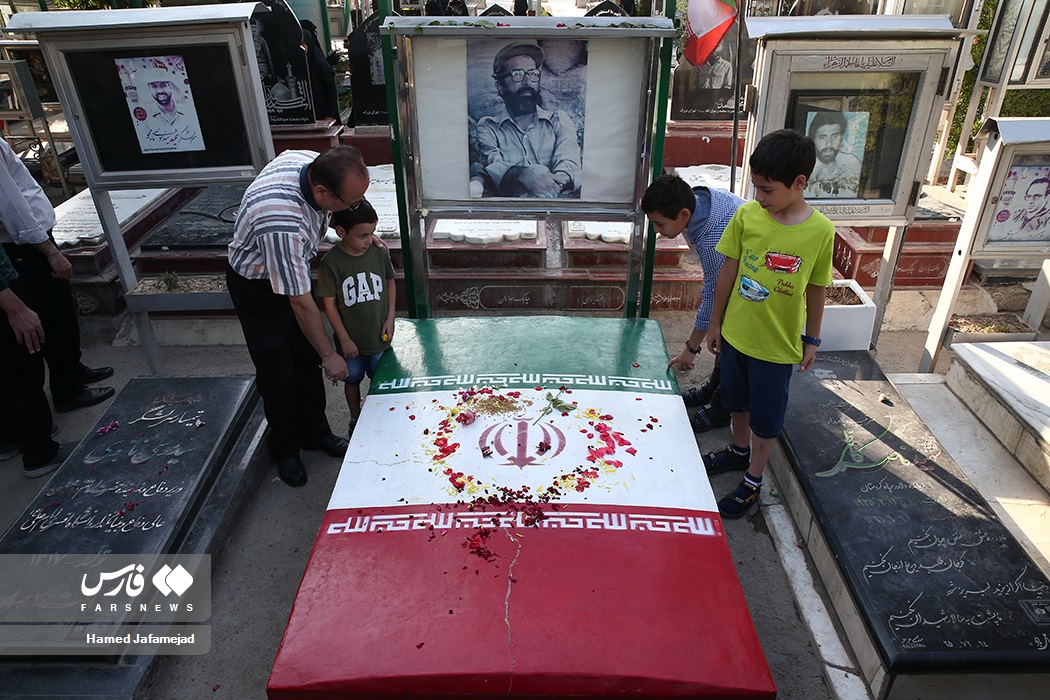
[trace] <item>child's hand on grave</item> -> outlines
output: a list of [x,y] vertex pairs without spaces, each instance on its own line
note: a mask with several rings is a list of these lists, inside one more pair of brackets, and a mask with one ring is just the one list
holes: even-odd
[[392,320],[383,324],[381,335],[381,341],[385,343],[390,341],[392,339],[394,331],[394,325]]

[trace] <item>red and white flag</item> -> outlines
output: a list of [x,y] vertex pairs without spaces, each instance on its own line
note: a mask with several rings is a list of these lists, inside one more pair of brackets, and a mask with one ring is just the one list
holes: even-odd
[[732,25],[737,13],[737,2],[733,0],[689,0],[686,19],[685,56],[690,63],[698,67],[705,63],[715,49],[719,42]]

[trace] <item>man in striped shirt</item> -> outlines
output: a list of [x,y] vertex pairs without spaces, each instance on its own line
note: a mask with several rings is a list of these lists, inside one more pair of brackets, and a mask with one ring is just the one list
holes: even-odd
[[310,262],[315,256],[331,212],[355,207],[361,202],[369,183],[368,171],[358,149],[340,145],[320,155],[312,151],[285,151],[267,165],[245,192],[235,224],[226,274],[229,288],[257,374],[257,383],[270,429],[269,447],[283,481],[292,486],[302,486],[308,479],[299,456],[299,449],[321,450],[334,457],[344,456],[348,442],[332,433],[325,414],[325,390],[319,364],[330,379],[345,379],[348,367],[325,334],[322,317],[312,293]]

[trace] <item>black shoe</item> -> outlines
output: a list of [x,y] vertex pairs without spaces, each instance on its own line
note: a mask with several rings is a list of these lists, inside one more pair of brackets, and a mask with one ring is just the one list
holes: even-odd
[[696,406],[707,406],[718,387],[718,383],[709,379],[698,386],[687,389],[681,393],[681,400],[686,402],[686,408],[692,408]]
[[332,457],[341,458],[345,456],[349,443],[347,439],[330,433],[315,443],[304,444],[303,449],[314,451],[315,450],[320,450]]
[[84,367],[77,379],[82,383],[94,383],[110,377],[115,373],[113,367],[106,367],[92,368]]
[[14,458],[19,452],[17,444],[5,442],[0,439],[0,461],[5,461]]
[[34,466],[24,465],[24,473],[27,478],[38,478],[56,470],[63,464],[77,446],[77,443],[61,443],[54,457],[43,465]]
[[103,387],[93,388],[85,387],[79,395],[70,400],[55,403],[55,411],[59,413],[69,412],[77,409],[90,406],[95,405],[112,397],[116,391],[111,387]]
[[702,433],[715,429],[729,426],[731,422],[731,414],[719,405],[713,404],[709,406],[701,408],[689,415],[690,423],[695,433]]
[[307,483],[307,474],[303,465],[298,456],[289,457],[277,460],[279,475],[282,481],[288,485],[294,487],[301,487]]
[[746,454],[740,454],[733,449],[732,443],[720,451],[708,453],[702,457],[707,475],[715,475],[731,471],[745,471],[749,468],[750,460],[750,448]]

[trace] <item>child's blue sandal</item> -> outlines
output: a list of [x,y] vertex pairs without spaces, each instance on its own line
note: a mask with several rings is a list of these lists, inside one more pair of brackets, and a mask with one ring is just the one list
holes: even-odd
[[743,516],[749,511],[756,501],[761,487],[761,483],[755,484],[745,477],[735,489],[718,502],[719,511],[724,518],[735,519]]

